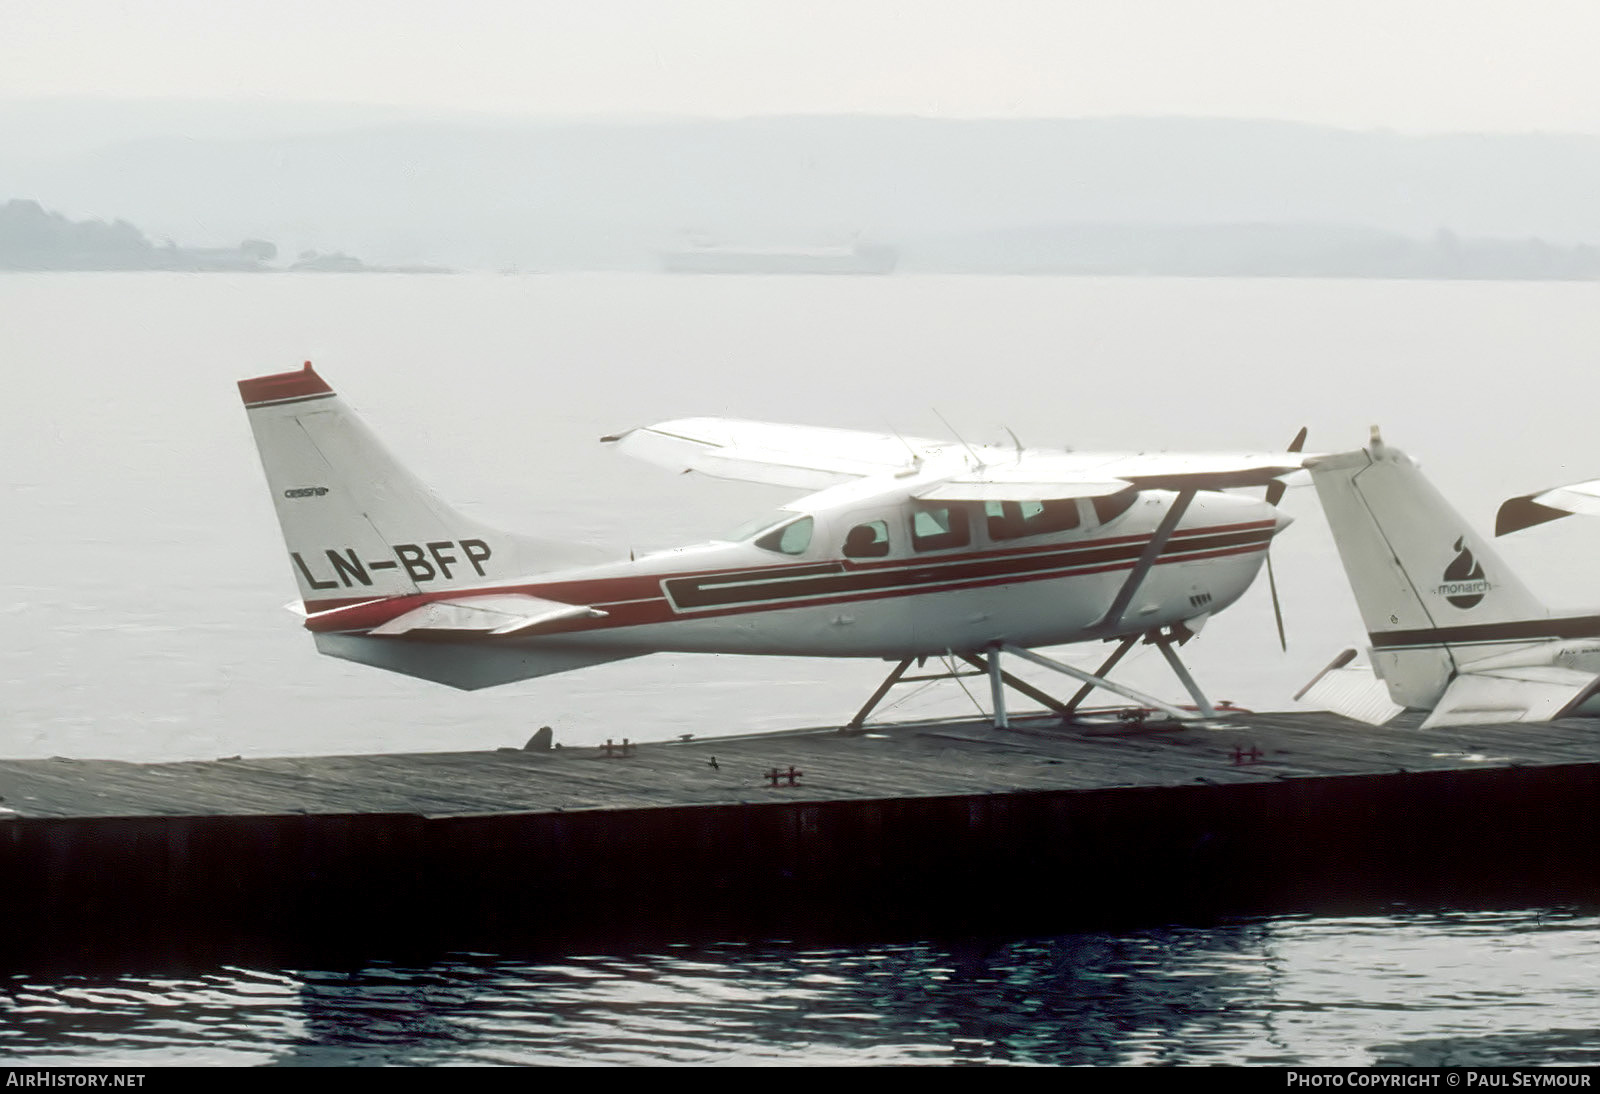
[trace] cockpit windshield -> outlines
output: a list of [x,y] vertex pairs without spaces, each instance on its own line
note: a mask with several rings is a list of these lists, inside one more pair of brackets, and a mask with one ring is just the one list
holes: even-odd
[[755,546],[778,553],[795,556],[803,554],[810,545],[815,525],[814,519],[808,515],[800,515],[788,510],[781,510],[747,522],[723,538],[728,542],[743,542],[753,540]]
[[814,529],[814,519],[810,516],[804,516],[787,524],[775,529],[757,538],[753,543],[757,547],[787,555],[796,556],[803,554],[810,545]]
[[717,537],[721,541],[734,543],[747,541],[796,518],[797,514],[786,509],[766,513],[745,522],[727,534]]

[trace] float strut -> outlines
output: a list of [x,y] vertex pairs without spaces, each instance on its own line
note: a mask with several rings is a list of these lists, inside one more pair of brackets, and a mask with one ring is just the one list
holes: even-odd
[[1009,645],[1004,648],[1011,654],[1124,696],[1150,708],[1162,710],[1178,719],[1188,719],[1193,717],[1193,713],[1081,669],[1055,661],[1029,650]]
[[993,727],[1000,730],[1009,729],[1005,705],[1004,684],[1004,674],[1001,669],[1000,648],[997,646],[990,651],[988,659],[988,673],[990,678],[993,713]]
[[[1064,717],[1070,713],[1068,707],[1052,696],[1008,672],[1000,671],[1000,677],[1007,686]],[[956,655],[962,660],[986,674],[991,671],[989,660],[982,655],[971,653],[961,653]]]
[[[1116,649],[1093,675],[1103,678],[1138,641],[1138,636],[1131,636],[1122,640]],[[1084,699],[1095,690],[1098,684],[1091,682],[1083,685],[1071,698],[1062,712],[1065,718],[1070,718]]]
[[912,664],[914,659],[908,658],[898,663],[845,728],[853,731],[861,728],[870,713]]
[[1218,717],[1215,710],[1200,690],[1173,648],[1171,639],[1153,631],[1149,639],[1162,653],[1175,673],[1193,698],[1202,718],[1211,719]]

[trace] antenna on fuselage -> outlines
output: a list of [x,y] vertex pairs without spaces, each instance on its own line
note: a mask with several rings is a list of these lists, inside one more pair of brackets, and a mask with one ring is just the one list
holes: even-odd
[[907,450],[912,460],[907,470],[899,473],[900,475],[913,474],[920,470],[923,456],[901,436],[891,424],[890,432]]
[[1014,431],[1007,426],[1001,426],[1011,438],[1016,449],[1017,461],[1020,465],[1024,454],[1024,446]]
[[945,426],[950,433],[968,452],[972,457],[979,469],[985,466],[984,462],[978,455],[957,432],[937,409],[930,407],[932,411]]

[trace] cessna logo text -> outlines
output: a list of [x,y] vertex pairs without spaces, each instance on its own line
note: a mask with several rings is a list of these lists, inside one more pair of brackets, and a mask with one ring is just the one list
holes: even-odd
[[329,488],[321,486],[312,487],[292,488],[284,490],[284,497],[291,499],[311,497],[320,497],[325,495],[329,492]]
[[404,569],[413,582],[420,584],[440,579],[450,580],[469,565],[479,578],[486,576],[483,564],[491,557],[491,549],[483,540],[471,539],[459,541],[440,541],[421,544],[392,544],[394,558],[362,560],[353,548],[325,550],[327,569],[323,569],[314,558],[311,565],[297,552],[290,552],[294,563],[311,588],[319,590],[373,585],[373,572]]
[[1458,553],[1444,571],[1442,583],[1436,587],[1436,593],[1443,596],[1452,605],[1461,609],[1469,609],[1478,604],[1490,587],[1481,566],[1475,559],[1471,551],[1464,546],[1464,537],[1456,540],[1453,549]]

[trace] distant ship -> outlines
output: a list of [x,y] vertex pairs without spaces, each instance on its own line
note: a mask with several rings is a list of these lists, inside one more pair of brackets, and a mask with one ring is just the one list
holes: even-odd
[[899,256],[892,247],[855,244],[851,246],[804,248],[758,248],[711,246],[694,246],[674,251],[660,252],[663,270],[674,273],[722,274],[890,274],[895,268]]

